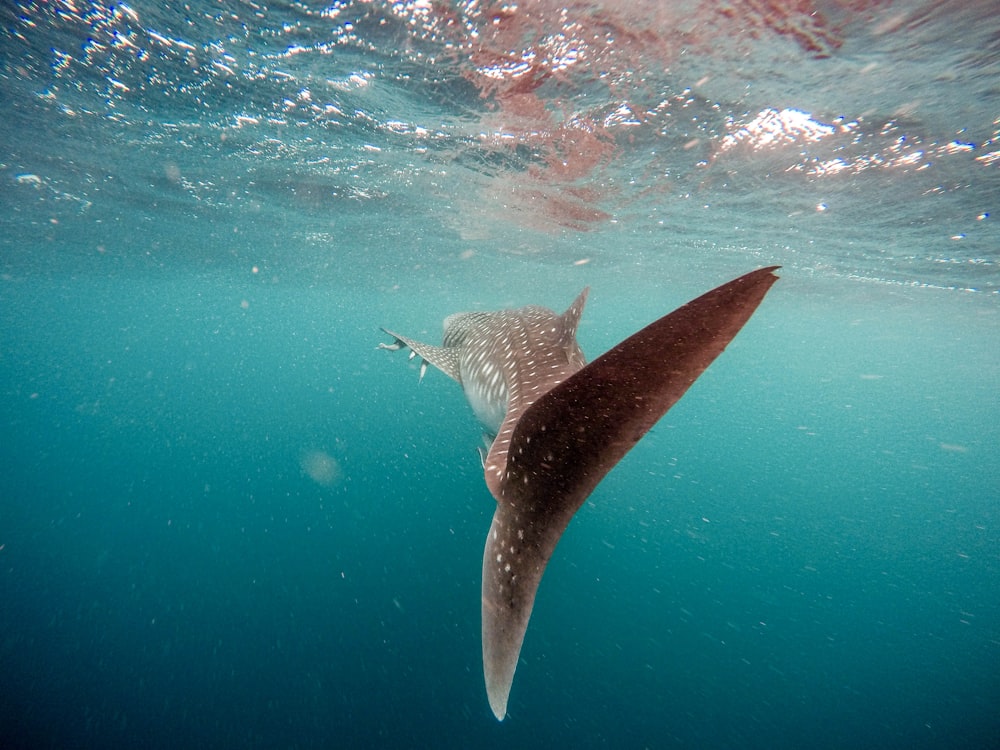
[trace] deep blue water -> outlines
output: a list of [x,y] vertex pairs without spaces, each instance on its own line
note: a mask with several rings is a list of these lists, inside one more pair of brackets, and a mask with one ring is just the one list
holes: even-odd
[[[479,3],[100,4],[7,3],[0,40],[0,461],[0,744],[4,747],[408,747],[989,748],[1000,743],[1000,231],[1000,136],[996,116],[1000,19],[989,3],[818,3],[809,7],[590,3],[479,8]],[[433,343],[447,313],[536,303],[563,310],[585,284],[592,288],[578,338],[590,358],[687,300],[740,273],[779,263],[782,277],[729,349],[595,491],[564,535],[542,583],[503,724],[492,718],[483,685],[479,626],[482,547],[493,509],[477,453],[481,432],[455,383],[377,348],[380,324]]]

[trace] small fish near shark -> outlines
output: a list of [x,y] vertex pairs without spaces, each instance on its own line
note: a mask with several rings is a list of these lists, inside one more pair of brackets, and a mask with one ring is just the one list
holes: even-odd
[[585,288],[562,316],[537,305],[511,310],[459,313],[445,319],[442,346],[424,344],[382,328],[395,342],[378,346],[387,350],[411,349],[411,358],[421,356],[420,378],[431,364],[459,383],[477,417],[494,438],[483,460],[486,483],[497,504],[485,546],[482,581],[482,637],[484,673],[490,707],[498,720],[503,720],[518,659],[540,580],[562,533],[597,484],[678,400],[745,325],[777,278],[774,266],[752,271],[708,292],[640,330],[588,365],[575,337],[588,292]]

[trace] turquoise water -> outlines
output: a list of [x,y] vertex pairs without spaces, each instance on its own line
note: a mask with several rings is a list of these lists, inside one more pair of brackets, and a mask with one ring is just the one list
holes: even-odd
[[[10,3],[1,10],[0,247],[0,743],[5,747],[995,747],[1000,733],[1000,348],[996,14],[986,5],[825,3],[799,11],[704,4],[521,4],[500,10],[472,3],[98,4]],[[483,686],[479,629],[481,551],[493,509],[476,450],[481,433],[456,384],[382,350],[380,325],[434,342],[448,313],[536,303],[562,310],[589,284],[579,343],[591,358],[690,298],[755,267],[774,264],[782,277],[729,349],[595,491],[562,539],[541,586],[503,724],[492,718]]]

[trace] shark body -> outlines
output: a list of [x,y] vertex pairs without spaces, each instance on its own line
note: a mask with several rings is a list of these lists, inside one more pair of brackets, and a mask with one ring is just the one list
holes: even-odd
[[586,288],[562,315],[540,306],[484,313],[459,313],[446,318],[442,346],[427,345],[383,328],[395,341],[379,347],[392,350],[407,348],[422,358],[421,378],[430,363],[461,384],[474,412],[493,438],[483,462],[487,486],[498,503],[483,552],[482,623],[484,673],[490,707],[499,721],[505,718],[509,694],[535,596],[545,567],[570,520],[599,482],[680,397],[722,351],[751,316],[776,279],[771,266],[753,271],[710,291],[647,326],[588,365],[576,341],[576,331],[588,292]]

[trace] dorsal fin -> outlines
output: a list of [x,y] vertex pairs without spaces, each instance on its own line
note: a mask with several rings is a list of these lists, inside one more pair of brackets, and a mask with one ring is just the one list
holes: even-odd
[[575,343],[576,335],[580,319],[582,315],[589,291],[589,287],[585,287],[580,293],[574,301],[561,316],[562,328],[560,344],[567,347]]

